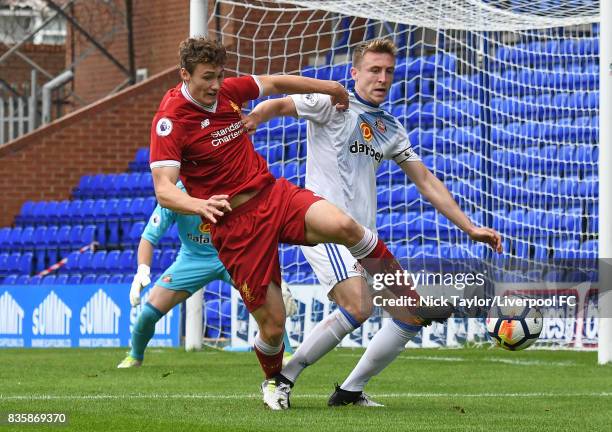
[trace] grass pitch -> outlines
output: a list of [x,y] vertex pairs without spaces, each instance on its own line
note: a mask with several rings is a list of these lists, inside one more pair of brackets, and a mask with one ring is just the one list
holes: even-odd
[[116,366],[126,353],[121,349],[56,349],[0,350],[0,426],[0,430],[43,430],[41,425],[6,425],[7,412],[38,413],[66,412],[69,424],[45,427],[50,430],[101,431],[328,431],[544,431],[612,431],[612,366],[597,366],[594,352],[546,351],[506,352],[499,349],[471,348],[451,350],[408,350],[369,384],[367,391],[374,399],[385,404],[385,408],[327,408],[326,403],[334,382],[343,380],[359,358],[362,350],[337,349],[304,372],[293,391],[291,411],[273,412],[264,409],[258,390],[263,377],[253,353],[229,353],[212,350],[190,353],[175,349],[148,349],[145,365],[139,369],[117,370]]

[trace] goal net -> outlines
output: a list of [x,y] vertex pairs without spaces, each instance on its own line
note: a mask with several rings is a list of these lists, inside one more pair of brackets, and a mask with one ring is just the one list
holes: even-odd
[[[498,258],[482,244],[475,243],[426,202],[395,163],[384,162],[378,173],[378,232],[397,256],[413,263],[426,258],[487,260],[494,270],[498,293],[525,291],[545,297],[558,296],[561,289],[577,295],[577,305],[548,309],[540,344],[558,347],[594,347],[597,343],[597,292],[590,284],[597,278],[598,224],[599,2],[591,0],[428,0],[394,1],[372,0],[247,1],[218,0],[209,14],[209,35],[222,40],[229,50],[228,74],[267,74],[286,73],[339,81],[351,90],[351,51],[359,42],[376,37],[392,38],[399,48],[393,84],[384,108],[401,120],[423,161],[447,186],[474,223],[495,228],[503,235],[504,255]],[[272,173],[303,187],[306,167],[306,127],[304,122],[288,118],[273,120],[259,128],[254,137],[255,148],[267,159]],[[318,282],[298,247],[283,245],[280,252],[283,275],[299,299],[298,315],[288,320],[288,330],[293,342],[298,343],[311,326],[333,307],[314,287]],[[242,304],[233,292],[226,290],[213,303],[220,323],[234,320],[230,331],[210,320],[207,332],[231,332],[232,344],[246,343],[254,330]],[[484,340],[483,323],[457,317],[447,325],[433,326],[414,343],[419,346],[438,346]],[[346,338],[345,345],[365,345],[380,324],[380,316],[375,316],[355,335]]]

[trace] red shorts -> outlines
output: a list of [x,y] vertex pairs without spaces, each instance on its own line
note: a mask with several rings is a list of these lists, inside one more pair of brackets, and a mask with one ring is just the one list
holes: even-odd
[[221,217],[218,223],[212,226],[212,241],[218,252],[220,259],[230,274],[247,308],[251,312],[265,303],[268,285],[273,282],[280,286],[281,278],[278,250],[279,242],[294,244],[305,245],[305,214],[312,204],[322,199],[309,190],[299,188],[282,177],[275,182],[268,185],[254,197],[231,212]]

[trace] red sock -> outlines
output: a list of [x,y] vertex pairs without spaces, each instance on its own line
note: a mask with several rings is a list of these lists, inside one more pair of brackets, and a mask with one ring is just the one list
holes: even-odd
[[[359,260],[359,261],[362,266],[370,275],[374,275],[380,273],[396,274],[398,272],[403,272],[404,270],[393,254],[389,250],[381,239],[378,239],[376,246],[368,256]],[[418,300],[419,296],[418,293],[406,286],[401,286],[388,286],[389,290],[398,295],[410,296]]]
[[274,377],[280,373],[282,368],[282,362],[284,354],[284,343],[280,350],[277,354],[269,355],[262,352],[255,346],[255,352],[262,368],[264,372],[266,379],[270,379]]
[[379,239],[375,247],[370,253],[369,255],[364,258],[359,260],[360,264],[371,274],[384,272],[389,273],[394,273],[397,271],[403,271],[401,266],[394,256],[389,250],[381,239]]

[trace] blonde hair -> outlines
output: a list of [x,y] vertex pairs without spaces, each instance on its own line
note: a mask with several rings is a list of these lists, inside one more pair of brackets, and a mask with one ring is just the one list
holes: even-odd
[[365,54],[369,52],[378,53],[386,53],[391,55],[395,57],[397,52],[397,48],[392,40],[384,38],[379,38],[364,42],[357,46],[353,52],[352,61],[353,67],[358,67],[362,60]]

